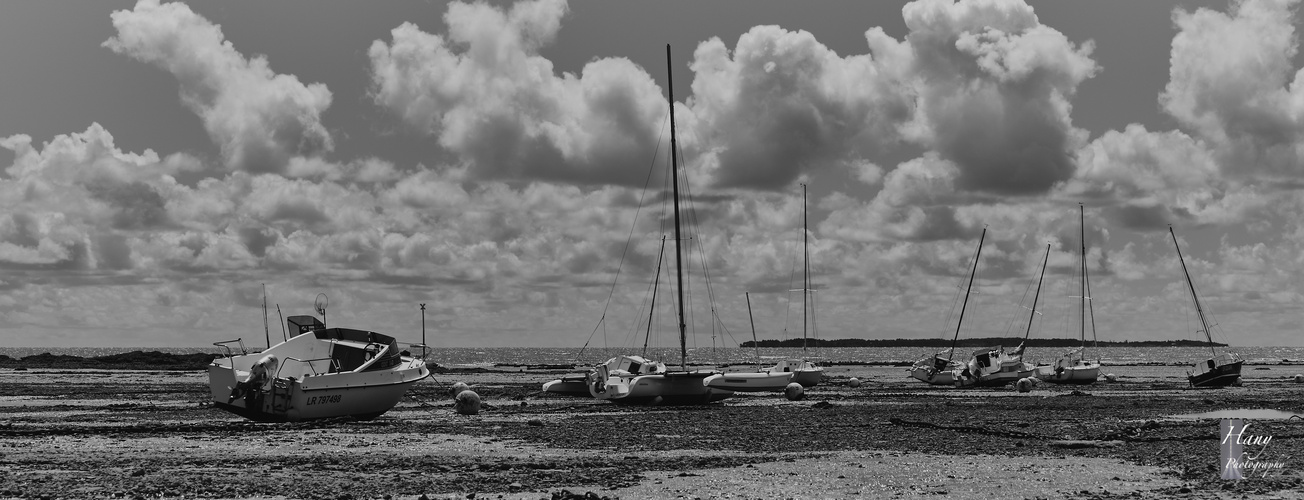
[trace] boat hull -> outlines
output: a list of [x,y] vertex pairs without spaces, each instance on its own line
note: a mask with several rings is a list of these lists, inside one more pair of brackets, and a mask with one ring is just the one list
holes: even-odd
[[1088,385],[1093,384],[1099,379],[1100,365],[1095,363],[1064,367],[1038,366],[1034,374],[1039,380],[1050,383],[1073,385]]
[[799,359],[789,359],[780,361],[774,366],[763,371],[772,374],[789,373],[793,374],[790,382],[795,382],[801,385],[805,388],[813,387],[823,380],[823,369],[810,361]]
[[705,385],[711,388],[740,392],[751,392],[782,391],[794,378],[796,374],[792,372],[784,373],[754,372],[735,372],[731,373],[724,373],[708,376],[702,381]]
[[572,375],[544,383],[542,387],[543,391],[550,393],[567,396],[583,397],[587,398],[592,397],[590,393],[587,381],[587,375]]
[[691,405],[711,403],[725,399],[731,395],[733,391],[705,386],[704,379],[719,372],[700,372],[672,372],[640,375],[629,377],[611,376],[604,381],[591,377],[589,385],[590,393],[594,398],[606,400],[625,405]]
[[215,364],[209,367],[210,389],[214,406],[249,419],[262,422],[290,422],[342,417],[352,417],[364,420],[374,419],[393,408],[401,399],[409,387],[430,374],[423,360],[404,358],[404,364],[395,369],[369,372],[348,372],[306,377],[302,380],[291,378],[279,378],[272,380],[269,389],[246,391],[243,396],[232,397],[237,381],[235,372],[228,367]]
[[1222,364],[1199,374],[1190,373],[1188,379],[1192,387],[1197,388],[1214,388],[1225,387],[1233,385],[1239,380],[1243,361],[1237,361],[1230,363]]
[[953,372],[948,370],[944,371],[939,371],[930,367],[913,367],[909,373],[913,378],[932,385],[953,386],[955,383]]

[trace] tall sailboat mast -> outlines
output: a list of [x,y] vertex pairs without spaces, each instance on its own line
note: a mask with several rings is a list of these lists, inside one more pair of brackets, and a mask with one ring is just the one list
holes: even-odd
[[265,284],[266,283],[262,284],[263,292],[263,307],[264,319],[265,335],[268,349],[270,349],[270,336],[268,324],[268,313],[266,295],[266,288]]
[[948,363],[953,357],[954,352],[962,323],[963,317],[974,279],[980,256],[982,246],[985,236],[986,227],[985,226],[980,236],[980,240],[977,251],[975,255],[973,267],[968,285],[966,291],[965,297],[957,324],[956,332],[953,341],[948,358]]
[[1180,247],[1170,224],[1169,228],[1171,236],[1173,240],[1188,284],[1195,307],[1208,341],[1211,352],[1216,356],[1216,351],[1213,347],[1213,342],[1208,324],[1205,318],[1190,276],[1180,251]]
[[808,297],[811,292],[809,272],[808,240],[807,215],[806,205],[807,203],[806,184],[802,183],[803,193],[803,281],[803,352],[805,353],[807,349],[807,314],[808,308],[807,301]]
[[1031,308],[1030,317],[1026,332],[1024,341],[1026,342],[1030,336],[1031,327],[1036,314],[1036,306],[1038,302],[1040,289],[1044,278],[1044,274],[1048,259],[1050,248],[1050,244],[1048,244],[1046,253],[1044,258],[1043,265],[1039,278],[1038,285],[1036,292],[1034,295],[1034,301]]
[[681,352],[681,369],[686,369],[686,325],[684,312],[683,279],[681,252],[680,213],[678,189],[677,160],[677,147],[675,127],[673,89],[673,77],[671,53],[671,45],[667,44],[666,49],[667,55],[668,93],[669,99],[671,134],[670,138],[672,165],[672,184],[675,231],[675,254],[677,281],[678,315]]

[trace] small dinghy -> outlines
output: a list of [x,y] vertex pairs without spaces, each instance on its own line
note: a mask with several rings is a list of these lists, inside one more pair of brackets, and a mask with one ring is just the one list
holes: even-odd
[[[217,407],[256,421],[299,421],[347,416],[369,421],[393,408],[411,385],[431,374],[424,361],[400,350],[398,342],[392,337],[374,332],[344,328],[327,328],[313,316],[291,316],[287,321],[295,336],[262,352],[249,354],[240,339],[213,344],[227,349],[226,355],[213,360],[209,367],[209,381],[212,400]],[[239,345],[239,355],[231,351],[232,344]]]

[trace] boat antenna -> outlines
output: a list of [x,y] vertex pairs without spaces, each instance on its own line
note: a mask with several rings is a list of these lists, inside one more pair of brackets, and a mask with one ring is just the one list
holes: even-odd
[[1216,351],[1213,346],[1213,342],[1208,325],[1197,297],[1192,280],[1186,267],[1177,241],[1170,223],[1169,230],[1178,253],[1180,262],[1190,290],[1195,307],[1208,341],[1211,352],[1216,356]]
[[1028,340],[1030,336],[1031,327],[1036,314],[1037,314],[1036,307],[1038,302],[1040,289],[1044,278],[1045,269],[1048,262],[1048,256],[1050,251],[1051,245],[1047,243],[1047,248],[1043,263],[1043,266],[1039,277],[1037,289],[1034,295],[1034,300],[1030,314],[1029,321],[1025,335],[1024,342]]
[[288,340],[288,334],[286,330],[286,323],[278,303],[276,307],[278,311],[278,316],[280,319],[280,323],[282,327],[283,333],[283,340]]
[[957,326],[950,352],[948,355],[948,363],[952,360],[957,342],[963,318],[964,313],[967,307],[967,303],[970,293],[981,253],[982,244],[985,238],[985,234],[987,226],[985,225],[981,234],[977,250],[975,255],[973,267],[966,291],[959,318],[957,322]]
[[750,302],[749,292],[745,292],[745,296],[747,304],[749,317],[753,339],[753,343],[756,354],[756,360],[758,369],[761,369],[761,359],[759,353],[759,343],[757,339]]
[[665,236],[663,235],[661,241],[657,266],[657,270],[655,275],[649,314],[648,326],[643,347],[642,356],[647,357],[647,348],[654,316],[655,306],[655,302],[659,285],[659,278],[662,261],[664,256]]
[[265,283],[262,284],[263,292],[263,303],[262,307],[264,315],[264,319],[265,335],[268,348],[270,349],[271,346],[270,341],[270,336],[268,324],[268,312],[266,296],[266,288]]
[[419,305],[420,307],[422,323],[422,342],[423,350],[426,345],[426,328],[425,319],[426,303],[420,303]]
[[683,278],[681,255],[680,214],[677,165],[678,160],[674,113],[673,84],[671,47],[668,43],[666,47],[667,58],[668,92],[669,100],[671,133],[670,138],[672,166],[672,183],[675,232],[675,254],[677,279],[678,315],[681,352],[681,369],[686,370],[686,325],[684,317]]
[[326,310],[329,304],[329,300],[327,295],[323,293],[319,293],[315,300],[314,307],[317,312],[322,315],[323,328],[326,324]]

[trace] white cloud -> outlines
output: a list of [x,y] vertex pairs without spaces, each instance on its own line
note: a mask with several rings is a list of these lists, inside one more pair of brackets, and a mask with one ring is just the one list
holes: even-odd
[[180,2],[161,4],[156,0],[140,0],[133,10],[116,11],[111,15],[118,34],[103,43],[105,47],[143,62],[154,64],[172,73],[179,81],[182,101],[202,118],[208,134],[219,145],[228,168],[258,172],[281,172],[293,155],[316,155],[333,149],[333,140],[321,122],[321,114],[330,106],[332,95],[325,85],[318,83],[303,85],[296,76],[273,73],[265,56],[246,58],[224,36],[221,29]]
[[447,37],[425,33],[409,22],[392,30],[392,42],[374,41],[370,48],[373,84],[372,93],[377,104],[393,112],[418,131],[437,137],[441,145],[465,158],[472,173],[481,178],[520,178],[585,183],[637,184],[642,182],[666,113],[665,101],[651,76],[625,59],[598,59],[587,64],[579,77],[571,74],[554,75],[552,62],[538,55],[538,49],[554,37],[567,8],[563,1],[540,0],[516,3],[506,11],[481,3],[451,3],[444,19],[449,29]]

